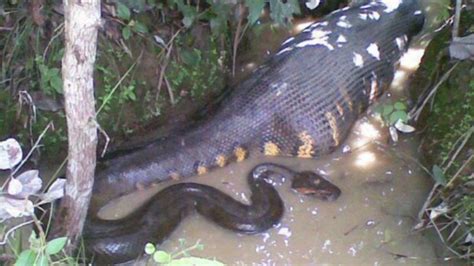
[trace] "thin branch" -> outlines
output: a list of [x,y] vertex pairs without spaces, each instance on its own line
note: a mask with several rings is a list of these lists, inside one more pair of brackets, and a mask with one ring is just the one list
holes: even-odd
[[239,4],[239,18],[235,34],[233,44],[233,49],[232,54],[233,52],[232,59],[232,76],[235,76],[235,69],[236,61],[238,46],[240,42],[241,38],[241,35],[243,35],[242,28],[243,21],[244,17],[242,14],[243,10],[243,5],[241,4]]
[[445,166],[444,172],[446,172],[450,167],[459,154],[465,146],[467,142],[470,138],[472,134],[474,131],[474,126],[470,128],[468,132],[466,132],[463,142],[461,144],[451,158],[451,159],[446,167]]
[[474,154],[471,154],[470,156],[458,170],[455,174],[450,180],[447,184],[446,186],[451,186],[454,181],[460,174],[465,167],[471,162],[474,157]]
[[64,31],[64,22],[59,25],[59,26],[54,29],[54,33],[55,32],[57,33],[53,36],[52,37],[48,43],[43,53],[43,60],[45,60],[47,52],[49,48],[55,39],[61,35]]
[[421,106],[416,109],[412,110],[409,115],[410,118],[414,118],[415,121],[417,121],[421,113],[425,106],[433,95],[436,93],[439,88],[449,77],[452,71],[458,66],[459,62],[458,62],[452,66],[442,77],[440,80],[434,87],[429,94],[424,100]]
[[170,84],[165,74],[164,79],[165,83],[167,87],[167,89],[170,99],[171,104],[174,105],[176,103],[175,100],[171,85]]
[[97,116],[102,110],[115,92],[121,84],[123,81],[134,68],[137,64],[142,54],[140,54],[140,55],[135,61],[129,68],[125,73],[119,80],[108,95],[104,98],[104,100],[96,113]]
[[33,146],[28,153],[23,159],[20,163],[15,169],[12,173],[11,176],[18,172],[18,171],[26,162],[32,154],[34,150],[38,147],[40,142],[53,123],[51,122],[49,122],[47,126],[44,129]]
[[0,241],[0,245],[5,245],[7,242],[10,235],[11,234],[18,229],[26,225],[30,224],[34,222],[34,220],[32,219],[14,226],[15,227],[10,228],[4,235],[4,236],[3,240]]
[[161,89],[165,75],[165,72],[168,65],[170,56],[171,56],[171,52],[173,47],[174,40],[179,34],[182,30],[183,29],[179,29],[171,38],[168,44],[165,48],[167,49],[167,52],[164,59],[161,67],[160,74],[158,82],[157,89],[156,99],[158,99]]

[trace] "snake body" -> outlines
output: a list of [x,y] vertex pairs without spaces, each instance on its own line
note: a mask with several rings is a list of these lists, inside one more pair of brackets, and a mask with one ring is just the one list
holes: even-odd
[[334,200],[342,193],[338,188],[326,180],[311,172],[296,173],[285,167],[273,164],[263,164],[254,168],[247,178],[251,194],[249,205],[240,202],[213,187],[196,183],[182,183],[170,186],[159,192],[144,205],[126,217],[118,220],[103,220],[96,217],[88,220],[84,229],[84,239],[89,255],[94,256],[97,263],[120,263],[135,259],[142,254],[146,243],[152,243],[159,244],[169,236],[185,217],[195,212],[224,228],[247,234],[254,234],[265,231],[278,223],[284,212],[284,205],[277,191],[271,183],[272,178],[276,177],[292,179],[292,187],[297,190],[304,187],[304,193],[325,200]]
[[[345,138],[358,117],[383,91],[393,79],[396,65],[412,37],[420,31],[424,22],[424,16],[416,0],[374,0],[365,4],[339,10],[312,24],[295,37],[290,37],[268,61],[257,69],[225,98],[217,112],[194,127],[127,154],[102,162],[96,175],[89,215],[90,225],[124,229],[116,226],[116,222],[99,222],[96,217],[97,210],[111,200],[145,186],[171,179],[177,179],[205,173],[214,167],[223,167],[231,162],[242,161],[252,152],[260,152],[269,156],[295,156],[303,158],[313,158],[333,151]],[[167,201],[158,196],[152,204],[170,210],[169,215],[179,220],[191,202],[201,201],[201,196],[194,196],[193,191],[199,187],[180,185],[171,189],[192,195],[189,200],[179,201],[171,196],[172,192],[162,192],[175,200]],[[252,196],[264,193],[272,196],[264,204],[274,203],[276,209],[272,212],[259,213],[266,217],[278,217],[281,202],[273,188],[263,188],[259,185]],[[109,238],[114,244],[106,245],[104,253],[112,254],[116,246],[126,246],[130,239],[124,235]],[[133,231],[153,223],[146,218],[126,225]],[[86,229],[86,234],[96,254],[102,251],[93,234],[88,235]],[[160,227],[173,228],[177,226],[177,221],[162,220]],[[256,219],[257,228],[266,228],[270,225]],[[235,209],[250,210],[237,204]],[[139,239],[134,239],[136,245],[142,244]]]

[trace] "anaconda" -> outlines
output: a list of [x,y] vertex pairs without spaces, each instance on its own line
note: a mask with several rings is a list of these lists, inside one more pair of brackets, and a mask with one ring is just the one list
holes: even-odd
[[395,1],[377,1],[332,13],[324,19],[309,26],[298,35],[285,41],[277,53],[233,90],[216,113],[192,129],[174,135],[137,151],[106,161],[96,175],[91,208],[92,213],[112,199],[153,183],[205,173],[212,167],[221,167],[231,162],[244,160],[251,152],[260,151],[267,155],[297,156],[305,159],[332,152],[344,139],[358,116],[383,90],[393,80],[395,65],[404,51],[410,38],[420,30],[424,21],[423,14],[415,0]]
[[345,138],[356,119],[393,79],[396,65],[410,40],[423,26],[424,16],[415,0],[376,0],[369,3],[340,10],[309,26],[296,36],[289,38],[273,56],[232,91],[215,114],[193,128],[179,133],[134,152],[105,161],[96,174],[89,216],[93,220],[99,208],[112,199],[153,183],[205,173],[214,167],[222,167],[233,161],[242,161],[252,152],[260,152],[270,156],[297,156],[303,158],[313,158],[333,151]]
[[338,188],[326,180],[313,173],[308,171],[297,173],[285,167],[272,164],[263,164],[254,168],[248,176],[248,182],[251,192],[250,205],[243,204],[224,193],[210,186],[194,183],[181,183],[167,187],[158,193],[139,209],[122,219],[110,221],[93,218],[87,222],[84,229],[85,235],[84,239],[87,250],[97,263],[120,263],[135,259],[140,256],[146,243],[153,243],[158,244],[168,237],[184,218],[195,211],[222,227],[246,234],[253,234],[265,231],[279,222],[284,212],[283,203],[278,193],[271,183],[271,179],[275,177],[292,179],[292,187],[297,190],[304,187],[302,193],[325,200],[334,200],[342,193]]

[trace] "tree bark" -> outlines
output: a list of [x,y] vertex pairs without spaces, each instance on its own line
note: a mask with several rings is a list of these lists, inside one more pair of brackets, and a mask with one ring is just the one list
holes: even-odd
[[64,198],[62,199],[59,214],[53,225],[52,236],[67,236],[69,240],[67,250],[72,251],[78,242],[86,216],[92,190],[96,160],[97,133],[93,75],[97,44],[97,34],[100,23],[100,0],[64,0],[65,20],[65,52],[62,62],[63,87],[65,99],[65,107],[68,132],[68,150],[67,179]]

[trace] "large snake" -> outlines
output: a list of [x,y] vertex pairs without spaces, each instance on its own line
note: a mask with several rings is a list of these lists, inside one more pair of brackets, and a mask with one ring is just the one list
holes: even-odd
[[284,212],[284,205],[277,191],[272,184],[272,178],[276,176],[285,179],[292,179],[292,188],[303,194],[330,201],[337,199],[341,192],[338,187],[312,172],[306,171],[297,173],[283,166],[268,163],[259,165],[252,170],[247,179],[251,194],[249,205],[239,202],[228,195],[213,187],[196,183],[182,183],[170,186],[159,192],[141,207],[126,217],[118,220],[102,220],[96,217],[89,219],[84,228],[84,237],[85,245],[89,255],[94,256],[94,261],[100,264],[107,263],[120,263],[135,259],[143,253],[145,244],[150,243],[159,244],[168,237],[184,218],[193,212],[197,212],[221,227],[245,234],[255,234],[267,230],[279,222]]
[[[252,152],[260,151],[268,156],[295,156],[303,158],[312,158],[331,152],[342,143],[359,115],[380,95],[393,79],[396,65],[412,37],[420,31],[424,22],[424,16],[416,0],[372,0],[365,4],[343,9],[329,15],[322,20],[312,24],[295,37],[290,37],[272,57],[233,90],[223,101],[216,113],[188,130],[181,132],[134,152],[105,161],[96,175],[89,214],[91,234],[85,233],[94,253],[112,257],[116,250],[119,256],[131,257],[129,245],[144,245],[140,234],[148,234],[152,222],[148,216],[141,219],[137,213],[135,221],[106,222],[97,220],[97,210],[111,200],[131,192],[141,187],[171,179],[177,179],[205,173],[214,167],[223,167],[231,162],[242,161]],[[180,218],[182,213],[176,210],[187,210],[191,204],[205,197],[192,194],[202,185],[177,185],[166,190],[146,206],[156,205],[158,209],[168,208],[171,215]],[[257,185],[252,197],[263,200],[266,205],[272,199],[279,202],[273,189]],[[235,209],[247,219],[258,216],[245,216],[252,208],[237,204]],[[178,226],[176,221],[161,220],[162,228]],[[173,190],[182,191],[189,199],[177,200]],[[257,212],[264,216],[269,214],[275,222],[278,213]],[[270,226],[257,219],[256,221],[264,227],[254,226],[261,229]],[[149,229],[138,233],[140,225]],[[267,198],[261,193],[268,193],[273,197]],[[115,234],[113,230],[121,231],[125,234]],[[103,238],[97,237],[103,229]],[[133,239],[129,235],[140,236]],[[255,184],[264,184],[257,180]]]

